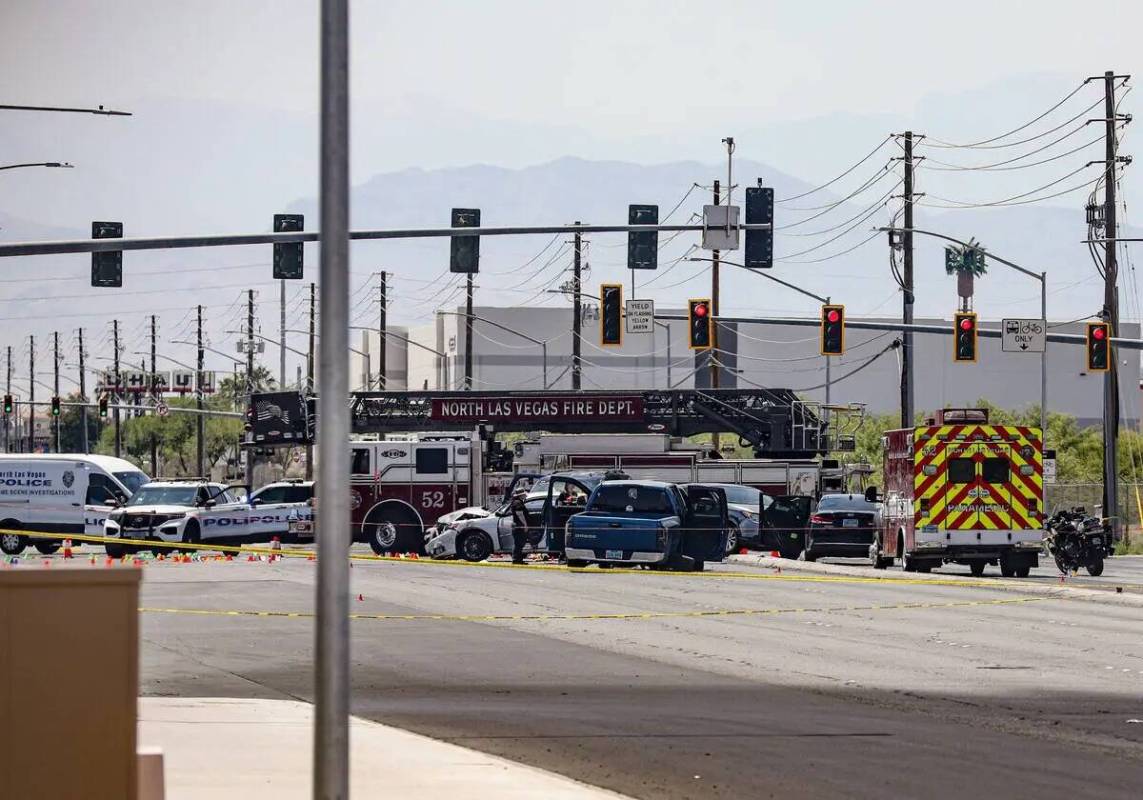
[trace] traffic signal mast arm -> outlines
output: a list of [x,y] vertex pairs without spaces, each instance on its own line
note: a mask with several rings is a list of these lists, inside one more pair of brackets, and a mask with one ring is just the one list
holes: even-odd
[[[952,330],[946,325],[907,324],[890,322],[875,322],[846,320],[847,329],[883,331],[901,331],[908,330],[918,333],[949,335]],[[744,317],[723,315],[716,318],[715,322],[734,323],[753,323],[813,327],[817,327],[821,324],[819,318]],[[1086,336],[1079,334],[1068,334],[1047,332],[1046,341],[1081,345],[1086,343]],[[1114,346],[1134,350],[1143,350],[1143,340],[1117,337],[1111,337],[1110,341]],[[1002,338],[1003,332],[998,329],[977,328],[977,335],[982,338]],[[655,319],[663,322],[688,320],[686,316],[675,314],[656,314]]]
[[[232,234],[168,237],[121,238],[112,240],[83,239],[5,243],[0,244],[0,257],[133,250],[175,249],[320,241],[320,232],[301,232],[271,233],[263,232],[251,234]],[[519,235],[550,235],[570,233],[677,232],[703,232],[704,226],[699,224],[614,225],[566,225],[520,226],[368,230],[350,231],[350,240],[364,240]],[[771,230],[773,224],[738,224],[739,230]]]

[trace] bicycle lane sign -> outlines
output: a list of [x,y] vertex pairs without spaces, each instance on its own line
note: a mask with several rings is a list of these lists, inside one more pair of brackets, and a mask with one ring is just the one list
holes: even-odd
[[1041,319],[1003,319],[1002,324],[1002,352],[1044,353],[1045,349],[1047,328],[1046,321]]

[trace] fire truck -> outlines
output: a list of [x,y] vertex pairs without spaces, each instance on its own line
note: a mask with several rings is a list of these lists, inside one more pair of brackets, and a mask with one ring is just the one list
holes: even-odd
[[[586,392],[355,392],[350,401],[352,430],[358,440],[350,442],[352,527],[355,540],[368,542],[376,552],[415,552],[423,549],[423,534],[442,515],[472,506],[496,507],[516,471],[552,472],[560,469],[621,470],[634,477],[653,477],[668,481],[744,483],[774,494],[816,495],[831,482],[845,481],[838,467],[813,460],[834,449],[852,449],[853,432],[841,433],[842,407],[831,407],[833,416],[827,420],[820,407],[785,389]],[[247,446],[281,446],[309,441],[314,433],[309,420],[320,421],[315,397],[287,403],[278,397],[272,408],[283,410],[278,421],[251,414],[246,439]],[[756,459],[725,460],[710,448],[685,447],[685,437],[714,432],[732,435],[751,447]],[[534,435],[542,431],[555,432],[521,448],[519,455],[496,439],[497,433],[520,432]],[[255,394],[250,407],[256,409],[263,397]]]
[[986,564],[998,565],[1004,577],[1026,577],[1037,563],[1044,533],[1042,455],[1042,434],[1040,428],[990,424],[987,409],[941,409],[922,426],[888,431],[882,439],[884,454],[884,527],[870,549],[870,558],[876,568],[885,568],[897,558],[906,571],[927,572],[943,563],[966,564],[975,576],[983,574]]

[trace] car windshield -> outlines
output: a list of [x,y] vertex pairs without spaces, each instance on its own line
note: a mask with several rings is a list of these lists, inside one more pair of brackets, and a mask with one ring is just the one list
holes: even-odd
[[144,485],[150,481],[149,477],[140,471],[113,472],[115,478],[127,489],[129,495],[133,495]]
[[826,495],[821,498],[818,505],[818,511],[852,511],[873,512],[879,510],[879,503],[871,503],[861,496],[839,495]]
[[761,491],[752,487],[737,485],[722,485],[720,488],[724,490],[728,503],[732,504],[757,507],[761,501],[760,500]]
[[672,514],[674,510],[667,490],[661,487],[642,486],[619,484],[603,484],[595,491],[590,505],[592,510],[612,514],[635,513],[655,513]]
[[192,506],[196,498],[197,487],[191,486],[144,486],[134,493],[127,504],[128,506],[151,505],[169,505]]

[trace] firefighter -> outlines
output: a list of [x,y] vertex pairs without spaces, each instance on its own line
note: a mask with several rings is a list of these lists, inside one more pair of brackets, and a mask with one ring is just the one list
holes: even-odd
[[514,491],[510,503],[510,511],[512,519],[513,547],[513,563],[518,564],[524,563],[523,551],[528,538],[528,523],[525,503],[527,492],[523,487],[517,487]]

